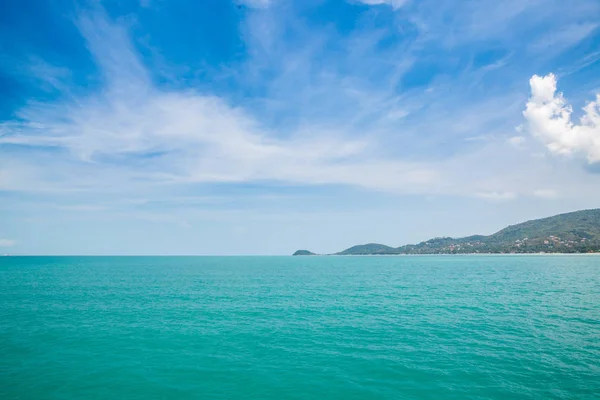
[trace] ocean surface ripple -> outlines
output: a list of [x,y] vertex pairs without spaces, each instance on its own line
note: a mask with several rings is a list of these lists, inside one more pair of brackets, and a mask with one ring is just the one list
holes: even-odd
[[303,257],[0,257],[0,399],[448,399],[600,399],[600,256],[536,256]]

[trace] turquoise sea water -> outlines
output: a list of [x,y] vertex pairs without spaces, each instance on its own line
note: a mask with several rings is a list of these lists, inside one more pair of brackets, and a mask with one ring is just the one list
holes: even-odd
[[578,256],[290,257],[0,257],[0,398],[5,399],[491,399],[600,399],[600,257]]

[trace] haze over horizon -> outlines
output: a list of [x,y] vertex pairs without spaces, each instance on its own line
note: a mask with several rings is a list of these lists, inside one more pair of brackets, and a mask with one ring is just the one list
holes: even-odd
[[70,0],[43,2],[9,0],[0,3],[0,223],[0,253],[21,254],[133,255],[154,254],[290,254],[299,248],[324,253],[371,241],[397,247],[439,236],[461,236],[492,233],[508,225],[570,211],[600,207],[600,2],[584,0],[571,4],[554,0],[461,1],[407,0],[210,0],[201,2],[149,0],[75,2]]

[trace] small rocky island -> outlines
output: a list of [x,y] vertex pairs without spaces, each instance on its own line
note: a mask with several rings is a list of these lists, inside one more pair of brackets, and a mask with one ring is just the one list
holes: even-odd
[[316,254],[311,252],[307,250],[298,250],[292,255],[295,256],[309,256],[316,255]]
[[[388,255],[411,254],[505,254],[552,253],[600,253],[600,209],[592,209],[573,212],[530,221],[507,227],[489,236],[477,235],[462,238],[440,237],[432,239],[416,244],[393,247],[375,243],[354,246],[332,255]],[[316,255],[307,250],[298,250],[292,255]]]

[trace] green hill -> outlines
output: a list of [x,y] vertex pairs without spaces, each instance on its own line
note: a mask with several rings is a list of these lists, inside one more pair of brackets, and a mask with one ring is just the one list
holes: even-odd
[[385,245],[373,243],[369,243],[371,244],[357,245],[336,254],[337,255],[355,255],[384,254],[389,254],[395,250],[394,248]]
[[396,248],[374,243],[354,246],[335,255],[372,255],[395,254],[455,254],[478,253],[577,253],[600,252],[600,209],[593,209],[573,212],[546,218],[529,221],[515,225],[509,226],[489,236],[477,235],[461,238],[440,237],[431,239],[417,244],[401,246]]
[[311,252],[307,250],[298,250],[292,255],[295,256],[307,256],[316,255],[316,254]]

